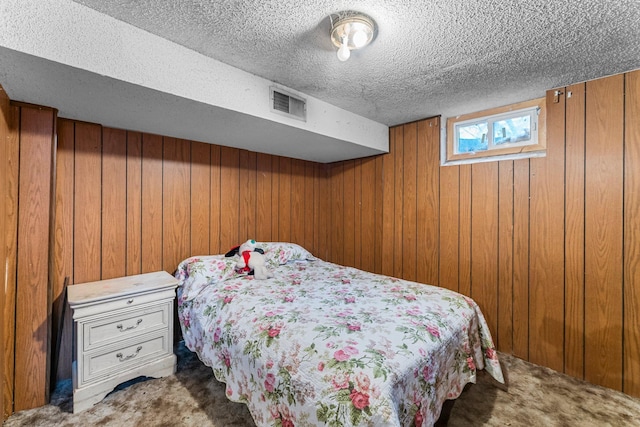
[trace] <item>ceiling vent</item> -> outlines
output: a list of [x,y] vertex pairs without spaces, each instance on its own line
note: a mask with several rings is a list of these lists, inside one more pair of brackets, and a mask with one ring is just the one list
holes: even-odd
[[306,101],[305,99],[292,94],[279,88],[274,87],[270,87],[270,99],[271,111],[289,117],[304,121],[306,121]]

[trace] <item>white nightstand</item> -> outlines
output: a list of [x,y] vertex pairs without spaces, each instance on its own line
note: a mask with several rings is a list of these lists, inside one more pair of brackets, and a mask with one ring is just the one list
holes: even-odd
[[104,398],[116,385],[140,376],[161,377],[172,375],[176,367],[176,357],[173,351],[173,320],[175,289],[179,282],[167,272],[157,272],[74,285],[67,288],[69,305],[73,312],[74,325],[73,408],[74,413],[87,409]]

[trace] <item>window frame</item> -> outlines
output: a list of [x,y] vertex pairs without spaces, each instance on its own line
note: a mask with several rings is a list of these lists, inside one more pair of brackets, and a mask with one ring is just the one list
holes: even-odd
[[[450,164],[469,163],[482,161],[499,160],[512,157],[532,157],[546,154],[546,110],[545,105],[546,97],[532,100],[453,117],[447,118],[446,133],[446,155],[443,162],[444,165]],[[516,116],[520,112],[524,113],[533,109],[537,109],[537,143],[524,145],[520,142],[508,143],[503,146],[475,152],[456,153],[456,125],[467,123],[471,124],[485,122],[487,123],[487,133],[493,135],[493,122],[503,119]],[[530,123],[533,129],[535,120]],[[530,137],[534,137],[533,130]]]

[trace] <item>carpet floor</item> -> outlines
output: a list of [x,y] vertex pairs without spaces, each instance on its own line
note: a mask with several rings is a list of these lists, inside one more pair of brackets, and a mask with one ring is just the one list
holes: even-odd
[[[70,380],[59,382],[50,403],[42,407],[18,412],[9,417],[3,425],[7,427],[23,426],[36,427],[41,426],[74,427],[97,426],[140,426],[255,427],[251,417],[245,405],[227,401],[223,384],[216,381],[211,370],[202,364],[197,357],[182,346],[175,348],[178,356],[177,374],[161,379],[138,379],[120,386],[92,408],[77,414],[72,414],[72,385]],[[477,384],[470,386],[455,403],[448,423],[449,427],[470,426],[550,426],[611,427],[640,426],[640,400],[616,391],[593,385],[501,353],[501,360],[509,379],[508,387],[497,384],[487,375],[480,373]]]

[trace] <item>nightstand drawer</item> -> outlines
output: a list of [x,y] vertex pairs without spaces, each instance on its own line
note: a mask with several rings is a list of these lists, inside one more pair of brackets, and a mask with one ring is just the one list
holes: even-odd
[[130,368],[135,368],[143,365],[146,361],[150,361],[155,359],[162,355],[171,353],[173,351],[169,347],[169,337],[165,330],[158,333],[145,335],[127,341],[118,346],[105,347],[104,351],[99,351],[83,354],[83,377],[80,382],[83,384],[106,376],[118,374]]
[[126,295],[104,301],[94,301],[87,303],[75,308],[74,313],[74,318],[78,318],[87,317],[95,315],[105,314],[110,315],[116,311],[128,309],[150,304],[171,300],[175,297],[175,289],[165,289],[156,292],[133,295]]
[[169,320],[169,307],[168,303],[164,303],[132,311],[130,310],[118,315],[116,315],[96,321],[88,322],[83,325],[84,350],[88,351],[98,347],[118,342],[134,336],[141,335],[159,329],[167,328]]

